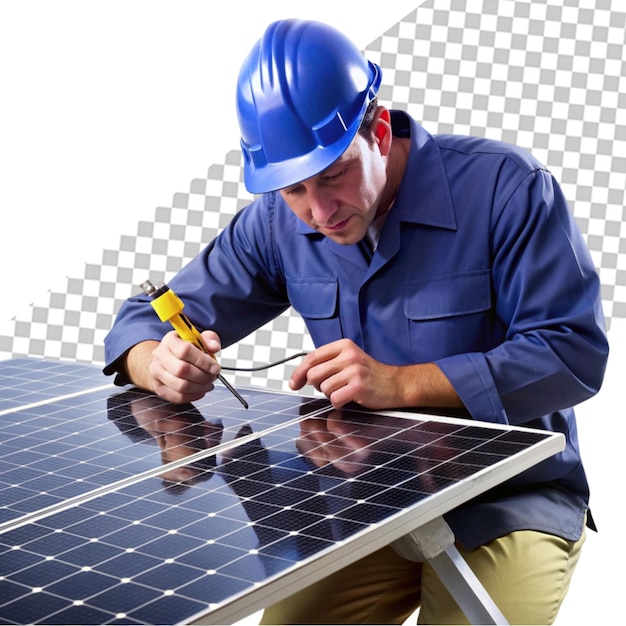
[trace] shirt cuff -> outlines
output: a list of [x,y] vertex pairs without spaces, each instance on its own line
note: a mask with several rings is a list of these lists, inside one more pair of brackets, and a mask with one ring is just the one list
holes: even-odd
[[473,419],[495,423],[508,424],[508,419],[486,360],[482,353],[467,353],[444,358],[435,362],[453,386]]

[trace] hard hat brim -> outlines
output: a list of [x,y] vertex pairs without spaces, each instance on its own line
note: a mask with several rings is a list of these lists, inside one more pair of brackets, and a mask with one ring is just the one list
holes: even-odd
[[257,194],[266,193],[286,188],[312,177],[318,174],[333,164],[345,151],[349,147],[357,133],[360,125],[360,119],[345,132],[340,140],[329,146],[320,146],[306,154],[276,163],[269,163],[259,169],[248,163],[244,164],[244,182],[247,189],[250,193]]

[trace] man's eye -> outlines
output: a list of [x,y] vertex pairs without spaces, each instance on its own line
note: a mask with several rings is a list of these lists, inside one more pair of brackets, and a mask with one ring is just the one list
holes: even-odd
[[335,180],[339,178],[345,173],[345,169],[343,169],[336,172],[328,173],[324,176],[324,180],[330,181]]

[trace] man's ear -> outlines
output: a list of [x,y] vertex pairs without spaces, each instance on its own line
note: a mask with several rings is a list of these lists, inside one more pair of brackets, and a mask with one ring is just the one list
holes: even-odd
[[382,155],[386,155],[389,151],[391,143],[392,131],[391,126],[390,113],[388,109],[380,105],[377,110],[372,124],[372,128],[376,142],[378,145]]

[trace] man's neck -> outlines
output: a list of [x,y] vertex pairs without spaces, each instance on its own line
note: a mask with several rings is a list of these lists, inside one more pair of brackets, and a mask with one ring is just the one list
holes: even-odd
[[394,136],[389,156],[387,167],[387,181],[376,216],[377,218],[387,213],[391,208],[396,198],[407,164],[410,147],[410,139],[395,137]]

